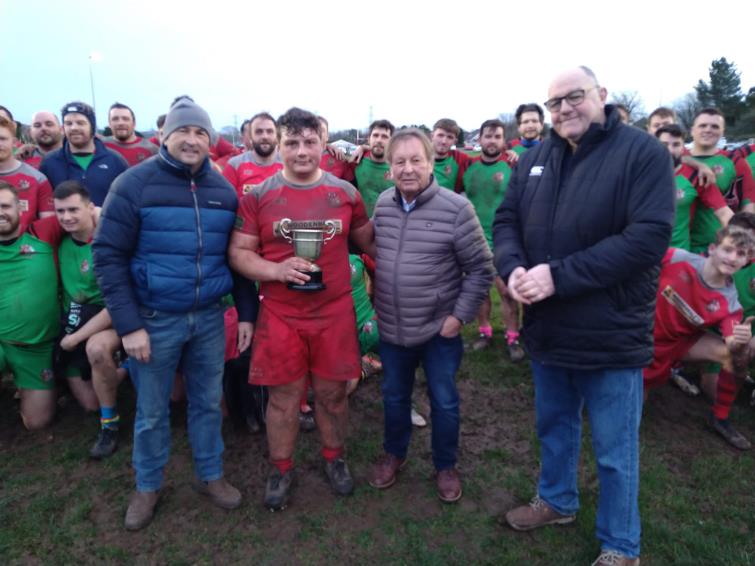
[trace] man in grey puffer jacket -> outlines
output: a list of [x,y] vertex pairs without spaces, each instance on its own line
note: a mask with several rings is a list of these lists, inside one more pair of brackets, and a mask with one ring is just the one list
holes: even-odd
[[375,305],[380,323],[380,351],[384,372],[382,387],[384,403],[384,454],[374,466],[370,484],[381,489],[393,485],[398,471],[405,463],[412,427],[410,416],[412,390],[416,368],[421,362],[426,374],[432,413],[432,448],[439,498],[448,503],[461,498],[461,483],[456,468],[459,428],[459,397],[455,382],[455,375],[461,362],[463,347],[460,331],[463,324],[474,319],[493,279],[492,256],[472,205],[463,197],[440,187],[433,177],[433,148],[427,136],[418,129],[406,129],[394,134],[386,150],[395,186],[383,192],[376,203],[374,217],[377,254]]

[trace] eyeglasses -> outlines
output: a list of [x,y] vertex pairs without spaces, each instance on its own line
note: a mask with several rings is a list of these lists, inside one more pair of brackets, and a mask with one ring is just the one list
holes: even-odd
[[551,112],[558,111],[561,107],[563,101],[565,100],[572,107],[579,105],[583,102],[587,93],[599,87],[596,85],[588,89],[578,89],[570,92],[564,96],[552,98],[544,102],[544,106]]

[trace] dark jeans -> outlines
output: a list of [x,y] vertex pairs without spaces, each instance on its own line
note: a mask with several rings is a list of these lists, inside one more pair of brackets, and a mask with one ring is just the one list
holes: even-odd
[[463,345],[461,336],[447,338],[437,335],[425,343],[412,347],[404,347],[380,341],[379,347],[383,368],[382,388],[384,405],[384,451],[402,459],[406,457],[412,431],[411,414],[411,399],[416,370],[421,362],[425,371],[429,396],[431,404],[432,444],[433,463],[438,472],[456,466],[459,434],[459,397],[454,378],[462,360]]

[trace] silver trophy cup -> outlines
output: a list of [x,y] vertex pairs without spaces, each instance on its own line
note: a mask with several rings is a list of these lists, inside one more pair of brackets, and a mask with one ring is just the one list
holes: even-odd
[[306,223],[306,227],[298,227],[297,223],[288,218],[282,218],[279,224],[279,230],[282,237],[293,245],[295,256],[312,261],[313,269],[305,274],[310,275],[310,280],[304,284],[288,283],[287,288],[302,291],[318,291],[327,288],[322,281],[323,277],[322,271],[314,262],[320,256],[324,243],[333,238],[337,232],[337,227],[335,221],[327,220],[322,223],[322,227],[312,227],[312,223]]

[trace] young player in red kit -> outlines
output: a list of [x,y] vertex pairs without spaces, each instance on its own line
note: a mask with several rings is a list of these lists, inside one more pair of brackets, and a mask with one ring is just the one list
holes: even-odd
[[15,140],[15,123],[0,115],[0,180],[7,182],[16,189],[21,213],[21,221],[24,226],[40,218],[54,215],[53,208],[52,190],[50,184],[45,176],[31,166],[16,159],[13,154],[13,148]]
[[[319,167],[322,150],[320,123],[314,114],[293,108],[278,119],[279,143],[284,169],[253,189],[242,199],[235,230],[229,248],[231,267],[243,276],[260,281],[262,301],[253,346],[250,384],[269,386],[270,399],[267,411],[267,433],[271,464],[265,495],[265,505],[274,511],[285,507],[294,478],[293,455],[299,426],[298,415],[301,393],[309,375],[315,393],[317,422],[322,439],[326,473],[334,491],[343,496],[353,491],[353,480],[343,457],[348,405],[346,383],[360,375],[360,359],[350,282],[347,243],[350,238],[359,248],[373,253],[373,231],[358,191],[351,185],[323,172]],[[332,239],[323,244],[316,264],[320,267],[325,289],[313,292],[304,292],[289,288],[287,284],[306,284],[314,268],[311,261],[294,255],[294,248],[281,231],[281,221],[289,219],[288,228],[313,229],[335,227]]]
[[[741,322],[742,310],[732,276],[749,262],[755,251],[755,236],[752,231],[735,226],[730,226],[718,231],[715,244],[710,244],[707,258],[680,249],[670,248],[663,259],[656,304],[654,332],[654,357],[650,366],[643,371],[646,391],[665,383],[673,366],[680,361],[712,361],[724,364],[719,382],[721,386],[734,379],[734,374],[745,372],[748,354],[748,344],[752,336],[749,320]],[[724,395],[714,403],[710,423],[713,428],[735,447],[742,449],[750,448],[749,442],[732,428],[728,420],[728,407],[720,404],[726,400]],[[720,330],[720,336],[706,331],[714,328]]]

